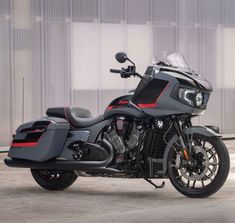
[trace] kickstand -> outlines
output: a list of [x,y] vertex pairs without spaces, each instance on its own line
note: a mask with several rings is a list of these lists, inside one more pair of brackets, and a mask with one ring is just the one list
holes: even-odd
[[159,188],[163,188],[165,186],[165,182],[164,180],[160,186],[159,184],[159,186],[155,184],[150,180],[146,178],[143,179],[152,185],[157,189]]

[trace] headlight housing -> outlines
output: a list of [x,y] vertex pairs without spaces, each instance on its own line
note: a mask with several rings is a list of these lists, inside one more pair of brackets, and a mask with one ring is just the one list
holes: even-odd
[[178,94],[178,99],[183,102],[183,103],[194,107],[198,107],[199,108],[204,107],[204,93],[194,89],[180,88],[179,87]]
[[198,107],[202,106],[204,98],[203,93],[202,92],[198,92],[195,97],[195,103],[197,107]]

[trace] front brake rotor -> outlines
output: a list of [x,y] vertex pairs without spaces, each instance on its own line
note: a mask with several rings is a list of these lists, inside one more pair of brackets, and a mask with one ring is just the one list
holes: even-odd
[[[201,180],[205,177],[208,170],[209,164],[209,158],[206,151],[198,146],[195,146],[191,149],[194,151],[193,155],[195,155],[199,157],[200,153],[202,156],[204,161],[198,160],[196,160],[197,163],[195,167],[192,169],[191,170],[187,167],[180,167],[182,162],[181,154],[177,154],[176,159],[176,165],[179,171],[182,175],[182,176],[191,181],[200,180]],[[202,165],[203,168],[201,168]],[[200,161],[200,163],[198,162]],[[200,168],[199,167],[200,164]]]

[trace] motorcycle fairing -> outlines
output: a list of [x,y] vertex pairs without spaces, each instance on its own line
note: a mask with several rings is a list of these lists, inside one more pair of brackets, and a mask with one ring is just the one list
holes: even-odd
[[158,79],[153,79],[150,77],[146,75],[142,78],[142,79],[137,88],[134,94],[132,101],[141,108],[148,108],[157,107],[157,101],[166,89],[170,81]]
[[[179,68],[171,67],[162,67],[161,69],[160,67],[159,71],[166,72],[172,72],[173,77],[177,73],[181,75],[181,78],[186,77],[194,81],[194,83],[205,90],[209,91],[213,91],[211,83],[202,76],[192,71]],[[153,68],[155,71],[158,70],[158,68],[154,67]]]
[[[155,117],[166,116],[174,114],[184,114],[201,115],[205,111],[205,107],[199,108],[193,107],[182,103],[170,95],[176,87],[182,85],[188,85],[196,89],[196,84],[193,78],[189,78],[189,75],[182,75],[182,79],[180,75],[175,75],[176,73],[175,71],[180,72],[176,69],[162,71],[156,68],[157,67],[150,66],[141,80],[135,92],[132,100],[136,105],[140,106],[144,113],[151,116]],[[156,102],[148,104],[146,106],[142,106],[138,102],[137,98],[141,95],[143,91],[151,82],[158,85],[158,89],[154,88],[150,91],[147,91],[150,98],[152,97],[152,101]],[[210,91],[213,89],[208,88],[206,91],[204,87],[202,90],[208,92],[207,97],[208,102]],[[155,99],[151,96],[154,95]]]

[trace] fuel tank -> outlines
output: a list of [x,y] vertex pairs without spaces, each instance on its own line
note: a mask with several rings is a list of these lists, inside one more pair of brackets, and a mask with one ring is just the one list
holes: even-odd
[[117,98],[112,101],[108,106],[105,111],[103,116],[104,116],[105,119],[110,118],[114,116],[128,116],[136,118],[142,118],[144,117],[144,113],[139,107],[132,103],[132,99],[134,94],[134,92],[131,92],[127,94]]

